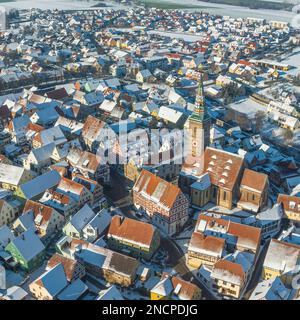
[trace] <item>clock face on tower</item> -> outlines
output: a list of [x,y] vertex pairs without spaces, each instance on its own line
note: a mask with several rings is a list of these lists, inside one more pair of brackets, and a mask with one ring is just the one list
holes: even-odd
[[193,147],[197,147],[197,141],[193,141]]

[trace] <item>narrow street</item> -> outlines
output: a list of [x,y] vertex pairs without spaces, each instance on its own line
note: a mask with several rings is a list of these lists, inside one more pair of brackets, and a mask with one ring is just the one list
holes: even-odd
[[269,247],[270,240],[269,240],[267,241],[266,241],[261,251],[257,260],[257,261],[254,272],[253,273],[251,279],[248,284],[246,292],[244,296],[248,298],[250,296],[252,291],[255,287],[259,281],[262,273],[263,267],[263,262],[264,262],[268,247]]

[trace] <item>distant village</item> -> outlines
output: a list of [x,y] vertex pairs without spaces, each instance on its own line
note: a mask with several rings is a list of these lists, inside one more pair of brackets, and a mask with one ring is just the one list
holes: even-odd
[[[300,295],[298,282],[300,251],[300,34],[287,23],[254,18],[241,19],[182,10],[166,10],[138,7],[129,9],[104,9],[68,11],[30,9],[11,12],[7,18],[6,28],[0,32],[0,300],[298,300]],[[183,156],[177,152],[179,141],[173,132],[190,131],[188,154]],[[130,138],[127,143],[107,139],[107,131],[117,136],[123,131]],[[106,152],[115,154],[116,163],[106,161]],[[156,152],[150,147],[150,141],[156,145]],[[165,133],[153,137],[153,131]]]

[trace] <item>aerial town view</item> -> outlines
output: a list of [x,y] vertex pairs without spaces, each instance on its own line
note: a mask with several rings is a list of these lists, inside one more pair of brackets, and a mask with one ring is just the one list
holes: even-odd
[[[18,1],[0,0],[0,300],[65,300],[88,301],[112,300],[147,301],[172,301],[171,306],[183,300],[259,300],[300,300],[300,0],[108,0],[26,0]],[[111,309],[107,314],[118,314]]]

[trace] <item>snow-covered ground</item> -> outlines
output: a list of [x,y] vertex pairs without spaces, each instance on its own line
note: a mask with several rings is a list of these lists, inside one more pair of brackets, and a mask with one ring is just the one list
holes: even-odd
[[[183,3],[186,5],[198,6],[200,8],[191,8],[190,11],[196,11],[203,10],[212,14],[216,14],[220,15],[229,16],[236,18],[240,17],[245,18],[249,17],[262,18],[269,20],[275,20],[291,22],[292,19],[295,13],[286,11],[261,9],[257,10],[243,7],[226,5],[224,4],[209,3],[204,1],[191,0],[187,0]],[[92,1],[88,1],[84,0],[80,1],[62,0],[24,0],[18,1],[19,0],[11,2],[4,2],[0,4],[7,8],[27,9],[29,8],[52,9],[66,10],[87,9],[98,3],[96,0]],[[128,5],[124,6],[111,2],[104,1],[106,5],[111,5],[117,8],[131,8]],[[164,1],[182,5],[182,0],[162,0]]]
[[164,31],[163,31],[152,30],[147,33],[152,34],[158,34],[158,35],[172,38],[179,39],[183,39],[186,41],[191,42],[195,42],[201,40],[203,40],[204,36],[199,35],[195,34],[185,33],[180,33]]
[[249,118],[247,119],[253,119],[257,111],[261,111],[265,112],[266,111],[266,107],[260,104],[249,98],[242,100],[231,104],[227,107],[238,112],[244,114]]
[[293,54],[289,55],[288,57],[284,58],[283,62],[293,67],[295,67],[287,72],[287,73],[291,75],[296,75],[300,74],[300,48],[298,48],[294,50]]
[[[92,6],[100,3],[100,1],[74,0],[50,0],[52,1],[44,0],[24,0],[18,1],[7,2],[0,3],[0,5],[5,7],[9,9],[13,8],[20,9],[24,9],[37,8],[46,10],[50,9],[67,10],[83,10],[94,9]],[[114,7],[119,8],[125,7],[116,3],[105,1],[105,5]]]
[[[222,4],[218,4],[209,2],[193,0],[188,0],[184,1],[185,5],[196,5],[205,7],[201,10],[214,14],[229,16],[236,18],[240,17],[241,18],[253,17],[256,18],[262,18],[268,20],[276,20],[290,22],[294,16],[294,13],[292,12],[278,10],[274,10],[260,9],[259,10],[246,8],[247,7],[233,6]],[[180,0],[163,0],[167,2],[182,4],[183,2]],[[196,9],[190,9],[198,12],[201,8]]]

